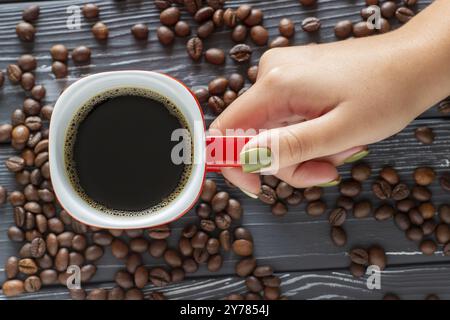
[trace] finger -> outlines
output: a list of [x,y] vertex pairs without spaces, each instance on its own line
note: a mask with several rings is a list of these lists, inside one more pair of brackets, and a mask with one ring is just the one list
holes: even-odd
[[256,196],[260,191],[261,184],[260,182],[260,178],[259,174],[250,174],[242,172],[241,168],[223,168],[222,171],[223,176],[228,180],[234,185],[240,189],[249,196],[254,198],[258,197]]
[[296,188],[304,188],[314,186],[319,186],[326,187],[336,185],[340,182],[340,177],[336,168],[331,164],[327,162],[312,160],[296,165],[284,168],[278,171],[276,176],[290,185]]
[[313,159],[315,160],[328,162],[334,165],[335,167],[340,166],[346,163],[352,163],[357,161],[363,158],[369,154],[369,151],[367,146],[361,146],[357,147],[351,148],[337,154],[332,155],[320,158]]
[[[297,124],[275,129],[265,131],[250,140],[245,146],[241,153],[241,163],[245,172],[254,172],[262,170],[271,172],[316,158],[320,158],[340,153],[344,150],[350,149],[357,145],[363,145],[365,140],[364,134],[358,134],[366,131],[351,115],[343,114],[342,110],[334,109],[318,118],[310,120]],[[264,159],[264,163],[260,163],[260,159]]]

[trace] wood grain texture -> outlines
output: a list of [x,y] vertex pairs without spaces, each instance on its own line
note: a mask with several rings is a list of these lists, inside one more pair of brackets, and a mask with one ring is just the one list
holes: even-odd
[[[369,300],[381,299],[385,294],[394,292],[402,299],[410,299],[423,300],[428,294],[436,294],[442,299],[450,299],[450,280],[447,274],[450,270],[448,265],[437,264],[432,266],[395,268],[381,274],[381,290],[371,290],[367,288],[367,277],[357,279],[348,274],[346,270],[291,272],[279,274],[284,295],[291,299],[328,300],[334,299],[347,300],[362,299]],[[210,299],[222,299],[232,293],[247,293],[243,279],[231,276],[197,278],[159,288],[149,285],[143,289],[145,295],[154,291],[163,292],[167,298],[176,300],[191,299],[199,300]],[[47,300],[60,299],[70,299],[67,288],[55,287],[33,294],[25,294],[14,299],[43,299]],[[88,291],[92,288],[99,288],[110,289],[116,285],[110,282],[106,282],[99,285],[92,285],[85,287]]]
[[[242,223],[251,230],[255,241],[255,254],[259,264],[268,263],[283,275],[283,291],[294,298],[379,298],[381,293],[367,291],[347,276],[341,276],[350,261],[346,253],[351,246],[379,243],[388,251],[389,268],[386,277],[390,281],[389,291],[404,293],[405,297],[418,298],[436,288],[449,295],[450,286],[447,267],[450,257],[444,257],[440,251],[432,257],[425,257],[417,250],[417,244],[406,240],[403,234],[397,230],[392,221],[378,222],[372,218],[360,219],[350,218],[345,225],[350,240],[345,248],[336,248],[330,243],[327,217],[311,218],[305,214],[304,205],[290,209],[288,215],[282,218],[273,217],[268,206],[248,198],[238,191],[227,187],[219,177],[211,175],[222,188],[243,202],[245,213]],[[38,32],[34,44],[21,44],[15,35],[14,29],[25,3],[12,3],[0,4],[0,69],[5,69],[8,64],[15,62],[20,54],[31,52],[37,56],[39,66],[36,71],[37,81],[47,87],[46,103],[53,103],[64,86],[87,74],[105,71],[129,69],[158,70],[179,78],[191,87],[206,85],[215,76],[245,71],[248,65],[239,66],[228,60],[225,66],[218,67],[203,63],[192,63],[186,54],[184,45],[187,39],[177,39],[174,47],[164,48],[157,41],[155,31],[158,25],[158,12],[150,1],[97,1],[101,9],[101,20],[109,26],[110,38],[106,44],[98,43],[90,34],[90,24],[82,19],[82,30],[66,30],[66,7],[83,1],[42,1],[41,16],[37,24]],[[403,180],[411,185],[413,168],[422,165],[432,166],[439,174],[450,169],[450,135],[449,118],[438,117],[433,108],[421,117],[396,136],[371,146],[371,153],[367,160],[376,172],[385,165],[392,165],[399,169]],[[318,8],[306,9],[301,7],[296,0],[231,0],[227,6],[236,7],[243,3],[249,3],[264,10],[265,16],[264,25],[269,28],[271,39],[277,35],[277,23],[283,17],[291,17],[298,24],[294,44],[304,44],[312,41],[323,42],[335,41],[333,27],[336,22],[343,19],[360,20],[359,11],[363,6],[363,0],[351,1],[319,0]],[[170,298],[220,298],[234,290],[242,290],[242,283],[232,276],[237,257],[226,253],[223,268],[214,276],[203,266],[185,282],[166,288]],[[84,44],[93,50],[91,65],[78,67],[69,62],[70,74],[67,79],[55,80],[50,71],[51,58],[48,49],[55,43],[62,43],[71,48]],[[8,256],[16,254],[19,245],[10,243],[6,235],[7,228],[13,224],[11,206],[0,207],[0,283],[5,279],[3,265]],[[0,91],[0,123],[9,121],[11,111],[21,106],[25,94],[20,87],[10,85],[8,81]],[[99,263],[99,269],[92,282],[109,286],[115,272],[123,267],[123,263],[113,258],[109,249]],[[5,168],[4,161],[16,152],[6,145],[0,145],[0,184],[12,191],[15,187],[13,176]],[[300,30],[299,24],[302,19],[312,15],[321,17],[323,26],[320,36],[309,36]],[[414,129],[427,124],[435,130],[436,140],[432,146],[423,146],[414,137]],[[130,34],[129,27],[138,22],[148,23],[151,31],[149,42],[136,42]],[[228,50],[232,44],[227,30],[218,30],[206,43],[206,47],[218,47]],[[185,224],[196,221],[195,213],[191,211],[173,225],[172,247]],[[66,298],[64,289],[51,288],[38,295],[25,296],[29,298]],[[442,192],[437,183],[431,187],[435,204],[450,202],[449,195]],[[326,190],[325,200],[331,209],[338,195],[337,187]],[[149,266],[161,265],[163,260],[153,259],[146,253],[144,262]],[[364,192],[359,197],[374,200],[370,193],[370,181],[364,184]],[[252,64],[256,63],[264,48],[255,48]],[[343,166],[340,171],[344,179],[349,177],[350,166]],[[183,12],[183,19],[192,22],[190,16]],[[420,9],[431,1],[419,1]],[[213,117],[207,112],[207,122]],[[443,268],[436,271],[434,264]]]

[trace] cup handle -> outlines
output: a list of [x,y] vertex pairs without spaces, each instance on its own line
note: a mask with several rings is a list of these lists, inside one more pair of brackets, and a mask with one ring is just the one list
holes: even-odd
[[232,167],[241,167],[240,160],[239,161],[241,151],[245,145],[253,136],[206,136],[206,170],[209,172],[218,172],[221,168]]

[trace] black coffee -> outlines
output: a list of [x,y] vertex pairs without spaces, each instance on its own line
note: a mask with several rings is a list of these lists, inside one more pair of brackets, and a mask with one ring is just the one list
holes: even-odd
[[182,190],[190,171],[190,164],[174,164],[171,158],[172,149],[178,142],[171,141],[172,132],[177,129],[189,127],[172,102],[156,93],[141,89],[123,88],[106,92],[94,98],[81,108],[72,121],[66,137],[66,167],[73,186],[81,196],[93,206],[109,213],[120,215],[150,213],[168,204]]

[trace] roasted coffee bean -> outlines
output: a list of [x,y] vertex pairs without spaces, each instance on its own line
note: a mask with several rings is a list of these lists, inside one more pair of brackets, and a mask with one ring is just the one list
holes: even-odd
[[426,167],[419,167],[421,168],[417,168],[414,172],[414,179],[417,184],[423,186],[427,186],[431,184],[434,180],[436,178],[436,174],[432,168]]
[[144,238],[139,237],[139,238],[132,239],[129,243],[129,244],[131,251],[138,253],[143,253],[147,251],[148,249],[148,241]]
[[253,243],[250,241],[243,239],[238,239],[233,242],[232,247],[234,253],[240,256],[248,256],[252,255],[253,251]]
[[436,228],[437,224],[433,219],[427,219],[429,220],[425,220],[423,224],[421,226],[423,233],[426,236],[432,235],[434,232]]
[[31,131],[39,131],[42,127],[42,120],[40,117],[36,116],[30,116],[25,119],[25,126]]
[[301,191],[299,190],[294,190],[292,194],[288,197],[285,200],[288,205],[295,206],[299,205],[303,200],[303,195]]
[[168,225],[160,225],[162,226],[154,227],[148,229],[148,234],[151,239],[166,239],[170,236],[171,232],[171,231]]
[[186,37],[191,34],[191,32],[190,27],[188,23],[184,21],[178,21],[175,26],[174,29],[176,36],[182,37]]
[[350,251],[349,255],[352,262],[361,265],[367,265],[369,260],[369,256],[368,252],[364,249],[360,248],[355,248]]
[[133,253],[129,255],[126,260],[126,268],[128,272],[134,274],[136,271],[138,267],[142,265],[142,259],[141,255],[136,253]]
[[392,193],[392,187],[387,181],[383,179],[378,179],[372,186],[372,190],[375,196],[381,200],[385,200],[391,197]]
[[353,25],[353,35],[356,37],[364,37],[372,35],[374,32],[374,30],[369,28],[367,22],[363,21],[359,22],[358,22]]
[[184,5],[189,13],[194,14],[202,7],[202,0],[184,0]]
[[225,251],[229,251],[231,248],[231,238],[230,233],[228,230],[224,230],[220,232],[219,237],[219,241],[223,250]]
[[343,208],[337,208],[331,211],[328,219],[330,224],[333,226],[339,226],[343,225],[346,219],[347,214],[345,209]]
[[120,271],[116,272],[114,279],[117,285],[122,288],[126,290],[132,288],[134,285],[134,280],[132,275],[126,271],[124,270],[118,270]]
[[405,234],[408,239],[412,241],[421,241],[423,237],[423,232],[421,228],[416,226],[412,226],[407,230],[406,230]]
[[371,173],[371,168],[368,164],[364,163],[358,163],[353,166],[351,171],[352,177],[353,179],[357,181],[362,182],[366,180],[370,177]]
[[6,260],[5,267],[5,271],[7,279],[12,279],[16,277],[19,272],[19,268],[18,266],[19,260],[17,257],[11,256]]
[[10,172],[18,172],[22,170],[25,166],[25,161],[22,157],[16,156],[12,156],[5,161],[5,164],[7,168]]
[[235,10],[230,8],[229,8],[224,11],[223,19],[225,25],[230,28],[234,28],[236,26],[237,22],[237,15]]
[[353,180],[349,180],[347,181],[343,181],[339,186],[339,190],[342,195],[349,197],[355,197],[359,195],[361,193],[362,187],[360,182]]
[[418,210],[424,219],[430,219],[434,217],[436,212],[436,208],[435,207],[432,203],[427,202],[419,205]]
[[344,21],[340,21],[335,25],[334,30],[335,36],[340,39],[344,39],[348,38],[352,35],[353,29],[353,24],[351,20],[342,20]]
[[19,22],[16,26],[16,33],[18,37],[20,40],[28,42],[33,41],[35,36],[36,30],[33,25],[27,22],[21,21],[23,22]]
[[214,9],[211,7],[207,6],[200,9],[196,12],[194,16],[194,20],[198,23],[202,23],[212,18],[212,17],[214,13]]
[[379,246],[373,246],[368,249],[369,261],[369,265],[374,265],[378,266],[381,270],[384,270],[386,266],[387,262],[387,260],[384,249]]
[[210,63],[215,65],[219,65],[224,64],[225,60],[225,54],[223,50],[215,48],[210,48],[212,49],[208,49],[205,53],[205,57],[206,61]]
[[438,242],[438,243],[443,244],[445,244],[450,241],[450,227],[449,225],[444,223],[439,223],[441,224],[438,224],[435,230],[435,235]]
[[135,39],[140,40],[144,40],[148,39],[149,30],[147,26],[148,25],[146,25],[142,23],[137,23],[139,24],[135,24],[131,29],[131,32]]
[[261,280],[263,280],[263,284],[267,287],[276,288],[280,287],[281,283],[281,281],[279,277],[275,276],[267,276],[269,277],[265,277]]
[[[214,238],[210,238],[207,243],[206,245],[206,249],[209,255],[214,255],[220,252],[220,243],[218,239]],[[180,243],[181,245],[181,240],[180,239]],[[180,252],[181,250],[181,246],[180,247]]]
[[276,190],[276,194],[279,199],[284,199],[290,196],[293,192],[294,188],[285,182],[282,181],[277,185]]
[[185,273],[183,269],[181,268],[176,268],[171,271],[171,280],[173,283],[177,283],[183,281],[185,278]]
[[53,59],[54,60],[62,62],[66,62],[68,58],[69,53],[67,48],[62,44],[55,44],[57,45],[53,45],[50,50],[50,53]]
[[394,200],[398,201],[406,199],[410,195],[410,191],[407,185],[402,183],[400,183],[393,188],[391,196]]
[[44,86],[42,85],[36,85],[31,88],[31,94],[33,98],[37,100],[41,100],[45,97],[46,93],[46,90]]
[[249,230],[245,228],[241,227],[237,227],[234,231],[234,234],[235,240],[239,240],[242,239],[247,240],[251,242],[253,241],[253,238]]
[[37,273],[38,269],[38,267],[33,259],[27,258],[19,260],[18,264],[19,272],[20,272],[27,275],[32,275]]
[[27,21],[28,22],[33,22],[37,20],[39,16],[40,11],[40,7],[37,5],[29,5],[23,10],[22,15],[23,20]]
[[228,85],[233,91],[237,92],[243,88],[244,84],[245,81],[243,76],[237,73],[232,73],[228,78]]
[[27,116],[35,116],[39,115],[41,108],[41,106],[39,102],[33,99],[29,98],[28,98],[24,100],[23,106],[23,110]]
[[13,129],[12,125],[8,124],[1,124],[0,127],[0,143],[6,143],[11,141],[12,133],[12,129]]
[[287,38],[289,38],[293,36],[295,32],[295,27],[294,23],[291,19],[285,18],[284,18],[280,20],[278,27],[278,29],[281,35]]
[[277,202],[271,206],[271,211],[274,216],[284,216],[288,211],[288,210],[287,206],[283,203],[278,201],[279,202]]
[[202,193],[201,193],[200,197],[203,201],[210,202],[215,194],[216,194],[217,188],[216,184],[213,180],[209,179],[206,179],[203,185]]
[[12,131],[12,140],[19,144],[27,142],[30,136],[30,130],[24,125],[19,125],[15,127],[14,127]]
[[450,173],[448,172],[444,173],[443,173],[439,180],[441,188],[445,191],[450,192]]
[[261,24],[264,16],[262,10],[258,9],[251,9],[250,14],[245,18],[244,23],[248,26],[253,26]]
[[196,208],[196,212],[199,217],[204,219],[208,219],[212,211],[211,207],[209,204],[205,203],[199,203]]
[[400,7],[396,10],[395,15],[396,17],[399,22],[404,23],[408,22],[410,20],[414,17],[414,12],[410,9],[406,7]]
[[273,270],[272,267],[268,266],[260,266],[256,267],[253,273],[254,276],[259,278],[271,276],[273,274]]
[[446,115],[450,114],[450,99],[447,99],[439,103],[438,108],[438,110],[441,114]]
[[384,221],[389,219],[392,218],[395,212],[395,210],[392,206],[387,204],[383,204],[375,210],[374,215],[375,219],[379,221]]
[[251,6],[247,4],[242,4],[244,5],[240,5],[236,10],[236,14],[237,18],[241,21],[245,21],[246,18],[250,15],[252,8]]
[[207,219],[203,219],[200,221],[200,225],[201,229],[207,232],[213,232],[215,230],[216,226],[214,222],[214,221]]
[[249,60],[251,56],[252,52],[251,48],[248,45],[244,44],[237,44],[230,50],[229,54],[231,58],[237,62],[244,62]]
[[201,249],[205,247],[209,237],[206,233],[202,231],[198,231],[193,237],[191,240],[192,247]]
[[224,77],[218,77],[209,82],[208,87],[209,93],[212,95],[220,95],[224,93],[228,86],[228,79],[227,79]]
[[11,125],[14,127],[19,125],[24,124],[26,116],[23,110],[19,109],[15,109],[17,110],[14,110],[11,116]]
[[25,203],[25,196],[22,192],[18,191],[11,191],[8,198],[11,205],[15,207],[16,206],[23,206]]
[[29,72],[35,70],[37,66],[37,61],[35,57],[33,55],[29,54],[25,54],[19,57],[17,64],[23,72]]
[[87,294],[86,299],[87,300],[106,300],[107,298],[107,291],[104,289],[100,288],[97,288],[93,289]]
[[7,74],[8,78],[12,84],[18,84],[21,80],[22,75],[22,71],[19,66],[14,64],[10,64],[7,68]]
[[319,216],[325,213],[327,207],[325,203],[322,201],[320,200],[319,200],[308,203],[306,210],[306,211],[308,215],[315,217]]
[[165,286],[169,284],[171,280],[171,276],[170,275],[165,269],[157,267],[158,268],[152,268],[149,273],[149,279],[151,283],[155,286],[160,287]]
[[289,39],[287,38],[282,36],[278,36],[270,42],[269,47],[270,48],[285,47],[289,46]]
[[145,287],[147,285],[149,276],[149,273],[146,267],[145,266],[141,266],[137,268],[134,274],[134,282],[137,288],[141,289]]
[[184,256],[191,256],[193,252],[193,249],[189,238],[181,237],[179,241],[178,246],[180,253]]
[[264,203],[271,205],[275,204],[275,203],[277,200],[277,196],[275,190],[268,186],[263,184],[261,187],[261,190],[258,196],[259,199]]
[[247,27],[243,25],[237,25],[233,30],[231,36],[231,37],[234,42],[241,43],[245,41],[247,37],[248,31]]
[[341,227],[332,227],[331,229],[330,236],[331,234],[331,239],[334,245],[339,247],[344,246],[347,242],[347,236],[345,230]]
[[302,29],[306,32],[314,32],[319,30],[321,26],[321,24],[320,19],[319,19],[315,17],[308,17],[303,20],[301,24]]
[[[203,249],[196,248],[198,249],[194,249],[193,254],[193,259],[196,264],[195,265],[195,271],[194,270],[190,272],[195,272],[196,272],[198,267],[197,263],[198,264],[202,264],[207,263],[207,262],[209,258],[209,254],[206,249],[207,248],[201,248]],[[186,272],[189,272],[186,268]],[[190,259],[186,260],[184,261],[190,261],[188,260]]]
[[91,31],[96,39],[99,40],[105,40],[107,39],[109,34],[109,30],[107,26],[102,22],[97,22],[92,26]]
[[217,254],[210,257],[207,263],[207,269],[211,272],[216,272],[220,270],[222,266],[223,262],[223,259],[221,255],[219,254]]
[[[22,186],[26,185],[30,183],[30,171],[26,170],[22,170],[24,171],[17,172],[15,175],[15,177],[16,183]],[[2,204],[1,191],[1,187],[0,190],[0,204]]]
[[248,290],[251,292],[257,293],[263,290],[264,288],[261,281],[257,278],[254,276],[248,276],[245,280],[245,284]]
[[111,247],[113,256],[117,258],[118,259],[123,259],[127,256],[129,251],[128,246],[125,242],[117,238],[113,240],[112,243]]
[[257,65],[256,65],[248,68],[247,72],[247,76],[251,83],[255,83],[257,79],[258,71],[259,69]]
[[428,127],[420,127],[415,130],[415,136],[417,140],[424,144],[429,145],[433,143],[434,141],[435,135],[432,129]]
[[222,213],[218,213],[215,217],[215,224],[217,227],[218,228],[222,230],[225,230],[229,228],[231,224],[231,217],[227,214]]
[[355,217],[356,218],[365,218],[369,216],[371,214],[372,210],[372,205],[370,201],[364,200],[356,203],[355,204],[353,208],[353,214]]
[[214,24],[214,26],[219,28],[223,26],[224,24],[224,10],[222,9],[217,9],[219,10],[215,10],[212,17],[212,20]]
[[67,77],[68,73],[68,70],[67,65],[59,61],[54,61],[52,64],[52,72],[55,76],[58,79]]
[[362,265],[358,264],[352,262],[350,265],[350,272],[354,277],[359,278],[363,276],[364,276],[365,272],[366,272],[366,268]]
[[40,279],[43,285],[52,285],[56,284],[58,275],[56,271],[51,269],[49,269],[41,271],[40,275]]
[[258,25],[251,28],[250,33],[250,35],[253,41],[256,45],[261,46],[266,45],[269,37],[268,30],[263,27]]
[[208,101],[209,96],[209,92],[205,87],[201,87],[194,90],[193,91],[193,92],[197,99],[199,103],[203,104],[204,103]]
[[151,256],[158,258],[162,257],[164,253],[167,248],[167,241],[163,239],[152,240],[151,242],[148,250]]
[[96,266],[92,264],[88,264],[81,267],[81,279],[82,283],[84,282],[88,282],[95,274],[97,270]]
[[21,81],[21,85],[24,90],[29,91],[32,89],[35,84],[35,79],[34,75],[30,72],[25,72],[22,74]]
[[99,13],[99,9],[97,5],[90,3],[86,3],[88,4],[83,5],[82,10],[84,17],[90,19],[98,17]]
[[197,36],[203,39],[207,38],[208,37],[213,33],[215,26],[212,20],[209,20],[200,25],[197,29]]
[[35,258],[39,258],[43,256],[45,254],[46,250],[46,243],[44,239],[40,238],[35,238],[31,243],[30,252],[32,257]]
[[67,268],[69,264],[69,253],[68,249],[64,248],[60,248],[58,251],[58,252],[55,257],[55,267],[57,271],[61,272],[66,271]]
[[450,256],[450,242],[446,244],[445,245],[443,249],[443,252],[445,256]]
[[383,17],[388,19],[394,17],[397,7],[397,3],[396,5],[395,1],[386,1],[381,4],[381,13]]
[[198,269],[198,265],[196,261],[194,259],[190,258],[189,259],[185,259],[183,262],[182,268],[185,273],[195,273]]
[[72,58],[75,63],[87,63],[90,61],[91,57],[91,51],[88,47],[84,46],[79,46],[72,50]]
[[411,222],[416,225],[422,225],[424,221],[424,219],[421,214],[417,209],[412,209],[408,212],[408,216]]
[[103,248],[97,245],[92,245],[88,247],[87,247],[84,253],[85,256],[88,261],[95,261],[99,259],[103,256],[104,252]]
[[211,201],[211,205],[214,212],[219,212],[223,211],[227,207],[229,199],[230,199],[229,194],[226,192],[222,191],[215,194]]
[[439,206],[439,217],[441,221],[445,223],[450,224],[450,206],[446,204]]
[[430,256],[434,254],[437,249],[437,245],[434,241],[430,240],[423,240],[420,245],[420,249],[424,255]]
[[179,21],[180,17],[180,10],[176,7],[169,7],[161,12],[160,15],[160,22],[164,25],[168,26],[172,26],[176,24]]
[[77,252],[70,252],[69,255],[69,265],[76,265],[80,267],[84,264],[85,260],[84,256],[81,254]]
[[23,281],[19,280],[8,280],[3,283],[2,288],[3,294],[8,297],[11,297],[19,295],[23,293],[25,289]]
[[255,270],[256,266],[256,259],[252,257],[248,257],[250,258],[245,258],[239,261],[235,266],[235,272],[238,276],[243,277],[245,277],[251,274]]
[[423,186],[414,186],[412,190],[412,194],[415,200],[422,201],[422,202],[430,200],[432,195],[430,190],[427,187]]
[[308,187],[310,188],[306,188],[303,193],[305,199],[309,202],[316,201],[320,199],[323,193],[323,189],[319,187]]
[[394,220],[397,226],[400,230],[405,231],[410,228],[411,224],[410,220],[408,215],[404,213],[397,213],[394,218]]
[[[80,288],[81,289],[71,289],[69,290],[71,299],[74,300],[85,300],[87,295],[85,290]],[[108,299],[109,301],[109,296],[110,294],[115,288],[108,292]]]
[[230,90],[227,90],[223,95],[223,100],[226,106],[230,105],[237,97],[237,95],[234,91]]

